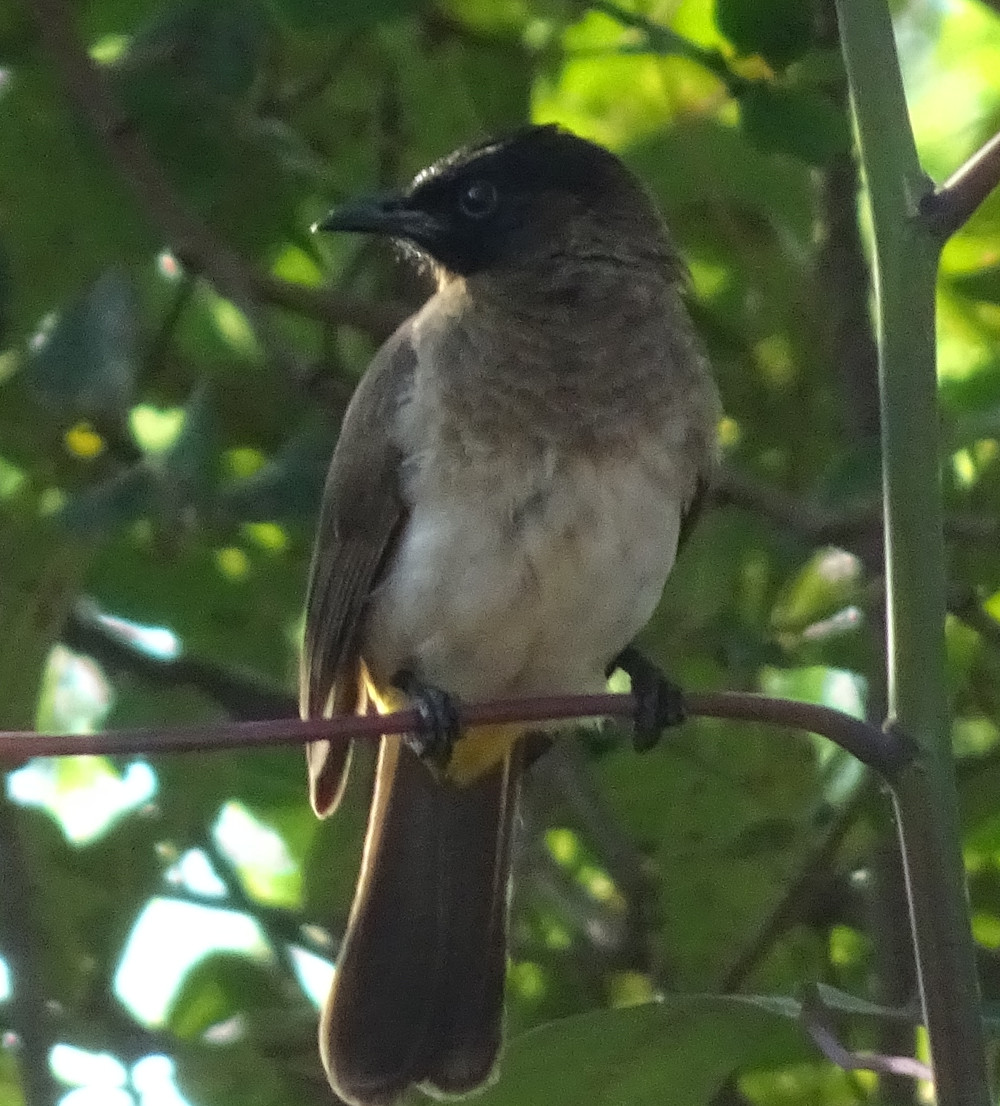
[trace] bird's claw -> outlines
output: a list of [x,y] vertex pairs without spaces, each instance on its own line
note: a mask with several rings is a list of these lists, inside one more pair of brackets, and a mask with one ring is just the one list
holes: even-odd
[[614,661],[613,668],[620,668],[629,675],[632,685],[632,693],[636,703],[633,719],[633,747],[640,753],[650,750],[657,744],[664,730],[677,725],[686,720],[687,714],[683,693],[679,687],[666,678],[659,668],[634,647],[629,645]]
[[455,743],[462,734],[458,709],[454,700],[448,693],[433,685],[425,683],[407,669],[397,674],[392,683],[413,700],[413,705],[422,720],[419,732],[407,734],[404,739],[407,745],[419,758],[435,768],[442,769],[446,768],[451,758]]

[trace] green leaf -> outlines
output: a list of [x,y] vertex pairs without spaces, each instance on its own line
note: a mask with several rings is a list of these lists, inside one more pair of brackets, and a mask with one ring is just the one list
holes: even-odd
[[[199,1042],[184,1042],[176,1049],[178,1086],[188,1102],[201,1106],[322,1106],[333,1101],[316,1057],[315,1032],[310,1033],[310,1056],[302,1049],[283,1048],[277,1042],[273,1051],[256,1048],[242,1040],[222,1045]],[[272,1037],[283,1028],[287,1014],[282,1010],[271,1014],[270,1021]],[[310,1061],[314,1070],[308,1071],[310,1079],[300,1075],[296,1080],[296,1072],[309,1069]]]
[[749,138],[761,148],[791,155],[811,165],[823,166],[835,155],[849,150],[851,137],[848,119],[844,111],[819,91],[809,88],[791,88],[760,81],[748,84],[741,91],[739,97],[742,127]]
[[48,404],[58,412],[79,416],[122,418],[131,402],[134,388],[138,339],[137,308],[131,282],[120,270],[112,269],[104,273],[79,300],[59,315],[51,328],[42,332],[32,344],[32,352],[25,369],[29,382]]
[[584,1101],[592,1106],[700,1106],[708,1103],[732,1073],[748,1068],[770,1067],[809,1056],[811,1052],[804,1035],[787,1015],[798,1010],[795,1002],[729,997],[668,995],[660,1002],[623,1009],[594,1012],[546,1024],[511,1041],[504,1056],[498,1082],[478,1099],[485,1106],[523,1106],[543,1103],[547,1106],[577,1106]]
[[749,55],[758,54],[777,67],[782,68],[804,53],[812,43],[814,20],[814,6],[807,0],[720,0],[715,1],[715,19],[717,27],[733,44],[741,54]]
[[292,557],[244,546],[248,572],[238,579],[222,571],[210,537],[170,545],[170,533],[157,541],[144,531],[132,529],[100,547],[86,586],[100,606],[147,625],[167,625],[180,637],[187,652],[207,660],[214,660],[230,668],[245,668],[285,687],[293,664],[294,644],[288,628],[300,612],[305,586],[306,554]]
[[814,222],[814,198],[808,170],[800,164],[767,155],[741,130],[710,119],[688,119],[627,148],[626,161],[643,177],[672,220],[686,226],[700,206],[708,203],[724,209],[726,222],[738,211],[744,219],[749,211],[790,230],[804,245],[809,242]]
[[344,796],[335,814],[321,823],[310,844],[303,870],[305,911],[307,916],[319,920],[325,927],[346,919],[355,889],[370,801],[373,753],[368,743],[357,743],[353,752],[353,761]]
[[620,747],[600,758],[593,768],[612,811],[641,852],[652,878],[656,901],[656,946],[671,965],[671,980],[680,988],[698,988],[705,980],[722,978],[770,916],[824,829],[815,809],[819,788],[819,764],[814,743],[807,738],[762,727],[694,719],[645,759],[639,772],[632,750]]

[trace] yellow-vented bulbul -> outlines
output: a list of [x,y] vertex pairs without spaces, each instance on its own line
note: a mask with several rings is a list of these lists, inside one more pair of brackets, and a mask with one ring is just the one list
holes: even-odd
[[[319,228],[390,235],[432,266],[438,290],[378,351],[346,412],[323,497],[308,594],[301,691],[303,716],[420,706],[436,742],[383,737],[359,882],[321,1026],[321,1054],[335,1092],[357,1106],[386,1106],[415,1084],[442,1095],[468,1093],[490,1079],[501,1044],[511,839],[523,753],[523,726],[480,727],[455,739],[452,700],[603,691],[608,670],[650,617],[674,560],[682,529],[713,465],[719,399],[681,297],[682,268],[662,223],[641,185],[611,152],[549,125],[453,153],[423,172],[402,192],[334,211]],[[337,806],[349,760],[345,747],[317,741],[308,751],[312,806],[322,816]]]

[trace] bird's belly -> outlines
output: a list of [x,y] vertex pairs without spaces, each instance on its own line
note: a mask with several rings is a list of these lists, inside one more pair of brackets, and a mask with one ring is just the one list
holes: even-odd
[[[444,489],[431,487],[415,498],[401,541],[369,610],[363,652],[375,680],[383,685],[401,668],[410,668],[422,679],[467,700],[506,695],[593,691],[603,688],[605,666],[631,640],[651,616],[675,556],[681,510],[680,498],[637,463],[577,463],[529,490],[524,481],[506,479],[503,470],[470,475]],[[521,492],[506,493],[511,484]]]

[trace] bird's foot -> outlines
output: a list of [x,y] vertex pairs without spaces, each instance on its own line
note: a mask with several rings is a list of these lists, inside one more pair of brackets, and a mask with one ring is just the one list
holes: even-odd
[[657,744],[664,730],[686,720],[687,714],[683,693],[679,687],[667,679],[660,669],[634,646],[627,646],[613,661],[608,674],[619,667],[630,676],[636,706],[633,721],[633,746],[637,752],[646,752]]
[[422,723],[419,732],[407,734],[404,739],[409,748],[422,760],[440,771],[446,768],[451,758],[455,743],[461,735],[460,719],[456,703],[448,693],[433,685],[425,683],[408,670],[401,670],[393,679],[393,685],[410,697]]

